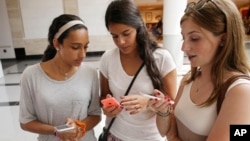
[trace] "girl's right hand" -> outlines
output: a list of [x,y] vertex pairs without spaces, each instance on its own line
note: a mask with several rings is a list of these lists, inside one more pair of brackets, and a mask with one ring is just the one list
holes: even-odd
[[171,109],[173,108],[174,100],[173,102],[169,96],[165,96],[162,92],[158,90],[154,90],[153,92],[153,96],[154,95],[158,98],[150,99],[148,102],[148,107],[149,107],[155,111],[158,112],[165,113],[169,108]]
[[[105,115],[111,118],[115,117],[124,109],[120,106],[118,107],[114,106],[108,107],[102,106],[103,111]],[[113,97],[109,94],[107,94],[106,98]]]
[[76,127],[72,130],[63,132],[58,132],[56,133],[58,138],[62,141],[78,141],[77,134],[78,136],[78,130],[79,130],[75,123],[73,119],[68,118],[66,124]]

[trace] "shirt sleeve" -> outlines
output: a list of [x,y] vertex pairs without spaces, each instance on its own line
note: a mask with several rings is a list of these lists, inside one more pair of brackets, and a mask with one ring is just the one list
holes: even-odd
[[102,56],[100,60],[100,71],[104,76],[104,77],[108,78],[108,70],[109,66],[108,68],[109,64],[109,61],[112,61],[110,60],[109,59],[111,55],[111,50],[106,50],[104,54]]
[[92,84],[91,95],[91,99],[90,104],[88,110],[88,115],[101,115],[101,111],[100,100],[99,102],[100,98],[100,94],[99,85],[98,74],[96,70],[94,68],[93,70],[93,79]]
[[165,76],[170,72],[175,69],[176,69],[176,65],[172,56],[168,50],[167,49],[159,48],[161,49],[157,49],[154,53],[155,60],[160,72],[161,76],[163,77]]
[[31,80],[30,76],[31,77],[30,73],[32,73],[31,68],[27,68],[26,71],[24,71],[21,77],[20,85],[21,89],[20,100],[19,119],[19,122],[24,124],[37,119],[37,117],[35,113],[35,110],[33,105],[32,96],[33,93],[32,88],[32,82],[29,80]]

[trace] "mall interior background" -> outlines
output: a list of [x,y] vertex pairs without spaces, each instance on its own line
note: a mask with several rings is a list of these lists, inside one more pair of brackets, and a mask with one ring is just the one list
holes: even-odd
[[[19,125],[18,119],[20,88],[20,75],[27,66],[39,62],[44,51],[47,45],[47,36],[48,28],[53,18],[62,13],[67,13],[79,15],[85,22],[89,29],[90,39],[90,45],[88,49],[87,57],[83,62],[94,66],[98,69],[100,57],[105,50],[115,47],[108,31],[106,30],[104,22],[104,15],[106,7],[110,0],[46,0],[35,1],[31,0],[0,0],[0,74],[2,70],[2,76],[0,75],[0,120],[2,123],[2,128],[0,128],[0,141],[13,141],[17,140],[24,141],[31,141],[36,140],[36,134],[23,131]],[[164,17],[163,13],[164,5],[163,7],[164,0],[135,0],[139,8],[146,25],[149,28],[149,32],[153,32],[153,28],[157,26],[160,20]],[[246,29],[246,47],[250,57],[250,44],[248,34],[250,22],[249,17],[249,0],[234,0],[242,15]],[[183,55],[183,63],[182,70],[178,71],[178,80],[182,79],[182,75],[189,69],[188,59],[187,61]],[[99,135],[104,124],[103,120],[95,129],[97,136]],[[161,44],[164,36],[156,34],[157,41]],[[187,0],[191,2],[196,0]]]

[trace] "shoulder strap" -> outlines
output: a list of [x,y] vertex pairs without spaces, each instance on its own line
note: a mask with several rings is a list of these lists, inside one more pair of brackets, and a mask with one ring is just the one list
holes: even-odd
[[126,94],[127,96],[134,82],[140,71],[143,67],[144,66],[144,62],[143,62],[139,69],[137,71],[135,75],[131,81],[124,95],[126,96]]
[[[124,95],[126,96],[126,94],[127,96],[134,82],[140,71],[143,67],[145,63],[143,62],[139,69],[137,71],[135,75],[131,81]],[[106,131],[106,133],[108,133],[116,117],[115,117],[113,118],[112,118],[108,127]]]
[[218,96],[217,105],[217,114],[219,113],[222,103],[225,97],[225,95],[227,91],[227,90],[232,83],[239,79],[245,79],[250,80],[250,76],[243,74],[241,75],[236,75],[229,78],[221,87],[218,92],[220,95]]

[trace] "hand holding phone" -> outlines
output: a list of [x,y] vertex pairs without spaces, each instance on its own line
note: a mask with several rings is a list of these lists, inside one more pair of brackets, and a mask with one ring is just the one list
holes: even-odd
[[[140,92],[140,94],[151,99],[155,99],[160,100],[161,98],[154,96],[151,94],[147,94]],[[174,102],[175,101],[172,100],[168,101],[170,104],[174,104]]]
[[111,97],[101,100],[101,104],[102,103],[104,107],[113,107],[111,106],[119,107],[120,105],[120,104],[114,97]]
[[60,132],[65,132],[70,131],[74,129],[75,129],[75,127],[67,124],[63,124],[65,125],[60,125],[55,127],[57,132],[62,133]]

